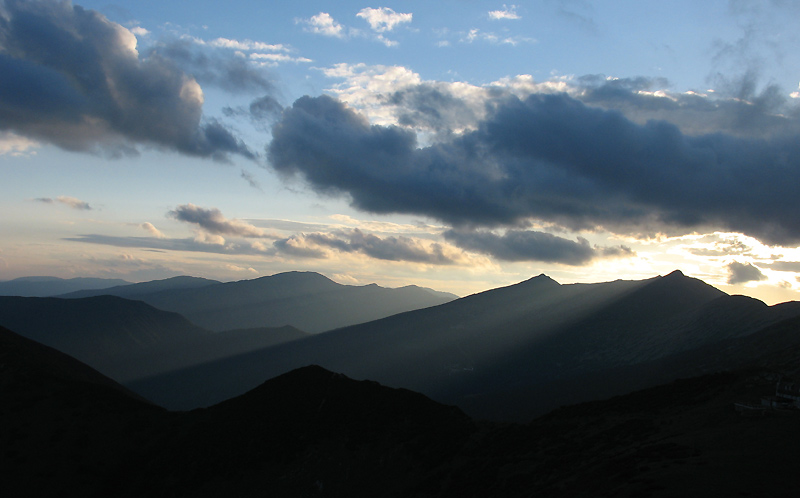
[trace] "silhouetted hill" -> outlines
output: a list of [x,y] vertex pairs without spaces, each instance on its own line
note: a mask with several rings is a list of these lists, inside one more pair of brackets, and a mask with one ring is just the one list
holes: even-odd
[[195,326],[179,314],[159,310],[141,301],[132,301],[111,295],[77,299],[0,297],[0,324],[17,331],[24,336],[50,346],[79,359],[118,381],[127,382],[140,378],[283,343],[307,336],[304,332],[291,327],[249,329],[213,333]]
[[126,457],[138,444],[151,438],[153,420],[161,421],[165,415],[164,410],[143,401],[110,379],[65,354],[22,337],[0,326],[0,428],[0,470],[3,493],[8,496],[22,497],[59,496],[66,492],[83,496],[101,496],[105,477],[116,473]]
[[77,291],[63,294],[58,296],[64,298],[76,298],[91,297],[103,295],[111,295],[131,299],[136,299],[140,296],[157,292],[197,288],[222,283],[218,281],[197,277],[183,276],[132,284],[125,284],[107,288],[90,289]]
[[[761,417],[743,417],[734,410],[733,402],[756,400],[773,392],[778,375],[759,368],[682,380],[615,398],[562,408],[525,425],[472,422],[461,412],[404,389],[391,389],[369,381],[356,381],[316,366],[305,367],[267,381],[246,394],[207,409],[172,414],[132,398],[112,382],[64,355],[0,329],[0,381],[4,398],[0,406],[0,461],[4,492],[15,497],[70,494],[101,497],[308,496],[391,497],[576,497],[761,496],[794,497],[800,478],[796,472],[800,459],[795,447],[800,434],[800,412],[769,413]],[[792,326],[787,322],[773,329],[775,335]],[[800,364],[796,356],[786,364],[797,370]]]
[[[448,464],[461,449],[474,429],[472,422],[457,409],[440,405],[419,394],[404,390],[390,389],[368,381],[358,382],[314,366],[293,371],[268,381],[246,394],[202,411],[188,414],[181,432],[140,470],[149,478],[138,481],[132,495],[141,496],[156,494],[194,496],[257,496],[268,490],[271,496],[423,496],[437,494],[450,469]],[[176,483],[175,475],[185,477]]]
[[770,413],[762,417],[744,417],[733,410],[736,401],[755,401],[773,393],[778,375],[757,369],[710,375],[682,380],[607,400],[581,404],[559,409],[524,426],[510,426],[477,438],[478,442],[461,455],[466,464],[455,471],[449,480],[454,485],[443,495],[453,497],[484,497],[489,496],[518,497],[538,496],[559,497],[669,497],[794,496],[800,477],[796,470],[800,457],[793,447],[800,436],[800,412]]
[[179,313],[201,327],[216,331],[247,328],[293,326],[311,334],[377,319],[401,312],[437,305],[450,301],[456,297],[413,286],[396,289],[383,288],[374,284],[363,286],[352,286],[339,284],[319,274],[311,272],[288,272],[267,277],[205,286],[198,288],[167,290],[135,296],[157,308]]
[[102,289],[117,286],[130,284],[131,283],[121,279],[79,278],[64,279],[44,276],[45,277],[23,277],[7,281],[0,282],[0,296],[46,297],[87,289]]
[[[543,275],[515,285],[470,296],[439,306],[405,313],[262,350],[129,384],[133,389],[166,406],[182,409],[210,405],[254,387],[262,380],[307,364],[317,364],[357,379],[374,379],[386,385],[414,389],[442,402],[458,405],[474,416],[521,420],[549,411],[565,402],[573,403],[656,385],[641,382],[649,376],[614,375],[607,383],[597,376],[600,372],[621,371],[649,363],[731,338],[746,336],[800,311],[796,306],[768,307],[754,300],[731,297],[701,281],[676,272],[667,276],[638,281],[562,285]],[[561,386],[568,387],[572,397],[561,396]],[[678,378],[667,375],[658,377],[658,383]],[[204,388],[187,390],[192,384]]]

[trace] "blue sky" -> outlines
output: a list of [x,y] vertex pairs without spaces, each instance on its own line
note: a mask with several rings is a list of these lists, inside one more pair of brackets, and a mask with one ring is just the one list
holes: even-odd
[[30,275],[117,277],[137,281],[187,274],[227,280],[251,278],[289,270],[316,270],[342,283],[419,284],[464,295],[546,273],[562,283],[646,278],[678,269],[732,292],[752,295],[773,303],[797,298],[800,287],[800,199],[794,191],[800,177],[800,63],[800,2],[788,0],[676,2],[550,0],[510,3],[475,1],[403,2],[208,2],[94,1],[76,2],[0,1],[0,232],[0,280]]

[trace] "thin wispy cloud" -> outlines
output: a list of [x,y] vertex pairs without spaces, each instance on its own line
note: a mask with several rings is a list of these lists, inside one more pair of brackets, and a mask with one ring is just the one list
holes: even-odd
[[59,203],[67,206],[73,209],[78,210],[91,210],[93,209],[90,204],[77,198],[68,196],[59,196],[54,199],[47,197],[42,197],[34,199],[35,201],[47,204],[52,204]]
[[517,7],[516,5],[509,5],[503,4],[503,8],[498,10],[488,11],[489,19],[496,20],[517,20],[521,18],[516,11]]
[[296,235],[284,240],[276,242],[275,246],[280,250],[308,257],[324,257],[324,249],[330,249],[343,253],[359,253],[374,259],[389,261],[420,263],[435,265],[451,265],[466,261],[467,257],[462,251],[449,245],[402,236],[388,236],[382,237],[367,233],[359,229],[341,230],[325,233],[316,233]]
[[536,39],[529,37],[515,35],[513,36],[502,35],[492,32],[483,31],[477,28],[474,28],[461,35],[460,41],[463,43],[467,43],[484,42],[492,44],[515,46],[522,43],[536,43]]

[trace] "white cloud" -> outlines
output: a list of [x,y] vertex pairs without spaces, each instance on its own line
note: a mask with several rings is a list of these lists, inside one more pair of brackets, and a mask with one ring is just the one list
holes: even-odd
[[271,65],[275,65],[281,62],[285,62],[308,63],[313,62],[312,60],[304,57],[293,57],[286,54],[266,53],[252,53],[248,56],[250,60],[260,64]]
[[59,196],[56,200],[61,203],[66,205],[74,209],[81,210],[92,210],[92,207],[86,202],[76,198],[67,196]]
[[248,40],[238,40],[223,38],[217,38],[207,43],[211,46],[241,50],[280,51],[288,51],[287,47],[281,44],[268,44],[263,42]]
[[159,238],[165,238],[166,236],[151,223],[146,222],[139,225],[139,227],[143,229],[149,233],[154,237]]
[[372,30],[381,33],[393,30],[397,25],[404,23],[411,23],[413,14],[411,13],[397,13],[391,8],[384,7],[380,8],[365,8],[358,12],[357,16],[366,20],[369,24]]
[[493,20],[516,20],[521,18],[516,11],[517,6],[515,5],[508,6],[504,3],[502,10],[495,10],[489,12],[489,18]]
[[472,43],[478,41],[487,42],[493,44],[505,44],[515,46],[521,43],[535,43],[538,41],[533,38],[518,36],[501,36],[491,32],[483,32],[477,28],[473,28],[461,37],[460,41],[466,43]]
[[335,21],[330,14],[321,11],[320,13],[308,19],[302,19],[295,21],[297,22],[305,24],[306,26],[305,30],[312,33],[339,38],[343,38],[345,35],[343,26]]
[[134,35],[139,36],[144,36],[150,34],[150,31],[142,27],[138,26],[129,29]]
[[7,154],[13,156],[22,156],[29,153],[33,153],[32,149],[38,146],[38,142],[11,132],[0,132],[0,156]]

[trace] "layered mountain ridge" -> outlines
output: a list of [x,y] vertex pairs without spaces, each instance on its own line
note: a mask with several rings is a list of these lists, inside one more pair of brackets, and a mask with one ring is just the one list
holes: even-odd
[[[800,461],[793,447],[800,434],[799,415],[789,412],[752,418],[738,416],[732,404],[770,394],[779,376],[761,367],[682,380],[607,400],[568,406],[524,424],[475,423],[461,412],[408,390],[388,388],[372,381],[357,381],[317,366],[303,367],[269,380],[243,395],[205,409],[173,414],[138,399],[118,385],[71,358],[0,328],[0,384],[3,388],[3,402],[0,406],[0,466],[3,470],[5,491],[19,497],[58,495],[66,489],[84,496],[264,496],[436,497],[613,496],[690,496],[723,497],[738,495],[793,496],[799,481],[795,470]],[[767,352],[761,361],[796,370],[800,369],[796,353],[789,358],[779,352]],[[796,319],[771,327],[768,342],[797,329]]]

